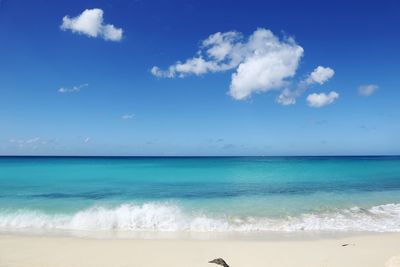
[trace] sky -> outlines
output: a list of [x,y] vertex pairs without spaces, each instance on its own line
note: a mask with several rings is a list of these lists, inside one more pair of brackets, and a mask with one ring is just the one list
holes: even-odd
[[0,0],[0,155],[100,155],[155,156],[326,155],[400,155],[400,2],[395,0],[371,1],[235,1],[231,0],[173,1],[142,0],[44,1]]

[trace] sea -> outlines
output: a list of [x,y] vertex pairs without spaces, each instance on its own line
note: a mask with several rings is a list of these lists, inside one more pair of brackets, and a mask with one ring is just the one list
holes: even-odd
[[400,156],[286,157],[11,157],[1,156],[0,161],[0,233],[60,233],[75,234],[92,232],[122,236],[137,233],[254,233],[258,234],[287,233],[400,232]]

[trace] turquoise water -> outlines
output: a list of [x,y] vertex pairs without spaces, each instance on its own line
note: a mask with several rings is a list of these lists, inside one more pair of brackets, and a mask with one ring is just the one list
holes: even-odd
[[199,158],[93,157],[0,157],[0,230],[31,229],[51,230],[150,231],[226,232],[279,231],[286,232],[309,231],[400,231],[400,157],[253,157]]

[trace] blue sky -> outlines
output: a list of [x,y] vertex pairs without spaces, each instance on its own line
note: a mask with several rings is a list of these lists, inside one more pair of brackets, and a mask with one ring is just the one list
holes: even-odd
[[[5,155],[321,155],[400,154],[400,64],[400,22],[398,1],[265,1],[145,1],[124,0],[110,1],[38,1],[0,0],[0,154]],[[278,96],[286,94],[286,101],[280,101]]]

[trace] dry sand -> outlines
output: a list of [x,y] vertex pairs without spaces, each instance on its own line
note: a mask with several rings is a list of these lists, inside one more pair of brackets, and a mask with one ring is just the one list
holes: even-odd
[[97,239],[65,237],[24,236],[0,235],[0,267],[7,267],[121,267],[151,267],[218,267],[207,262],[212,259],[220,257],[225,259],[231,267],[269,266],[282,267],[286,266],[295,267],[357,267],[400,266],[400,258],[391,258],[395,256],[400,256],[400,234],[382,234],[336,238],[308,240],[253,240],[147,240],[121,239]]

